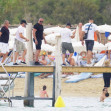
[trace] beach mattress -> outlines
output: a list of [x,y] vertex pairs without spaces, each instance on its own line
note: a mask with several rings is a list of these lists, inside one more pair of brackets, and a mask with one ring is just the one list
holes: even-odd
[[83,80],[90,78],[90,76],[94,73],[80,73],[79,75],[75,75],[71,77],[67,80],[64,82],[69,83],[75,83],[80,81]]
[[99,74],[97,75],[91,75],[91,78],[103,78],[103,74]]

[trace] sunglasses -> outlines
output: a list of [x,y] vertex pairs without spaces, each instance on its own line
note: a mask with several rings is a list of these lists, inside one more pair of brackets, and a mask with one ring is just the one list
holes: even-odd
[[43,23],[43,21],[39,21],[42,23]]

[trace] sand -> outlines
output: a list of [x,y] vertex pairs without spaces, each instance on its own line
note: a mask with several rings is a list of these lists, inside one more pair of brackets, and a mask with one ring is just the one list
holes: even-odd
[[[65,83],[66,78],[63,78],[62,81],[62,89],[61,96],[66,97],[98,97],[100,96],[104,85],[103,80],[102,78],[90,78],[86,80],[81,81],[77,83]],[[43,85],[46,85],[47,87],[47,91],[49,95],[49,97],[52,97],[52,78],[49,78],[41,79],[37,77],[35,77],[34,95],[36,96],[40,96],[39,95]],[[14,96],[24,96],[24,92],[25,80],[24,78],[17,78],[15,81]],[[109,88],[109,93],[111,93],[110,89]]]

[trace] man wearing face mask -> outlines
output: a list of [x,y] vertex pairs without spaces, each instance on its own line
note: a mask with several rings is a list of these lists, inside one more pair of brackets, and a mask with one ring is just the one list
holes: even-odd
[[13,66],[14,65],[18,65],[17,61],[16,63],[17,57],[18,57],[20,52],[23,51],[22,55],[22,59],[21,64],[26,64],[25,61],[25,56],[27,52],[27,50],[25,46],[25,42],[24,44],[25,40],[26,42],[30,41],[25,37],[24,36],[24,28],[26,27],[26,23],[27,24],[25,20],[21,20],[20,25],[17,30],[16,35],[15,43],[16,49],[14,60]]
[[40,65],[38,57],[39,57],[41,49],[42,42],[43,38],[46,44],[45,36],[44,38],[43,32],[44,28],[43,30],[43,23],[44,19],[42,18],[41,18],[37,21],[39,22],[35,24],[33,28],[33,35],[36,48],[36,58],[35,65]]

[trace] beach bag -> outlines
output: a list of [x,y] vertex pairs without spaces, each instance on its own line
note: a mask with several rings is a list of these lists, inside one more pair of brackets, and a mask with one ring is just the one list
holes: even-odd
[[91,23],[88,28],[87,33],[86,32],[83,38],[84,39],[82,40],[87,39],[88,34],[90,27],[92,23]]

